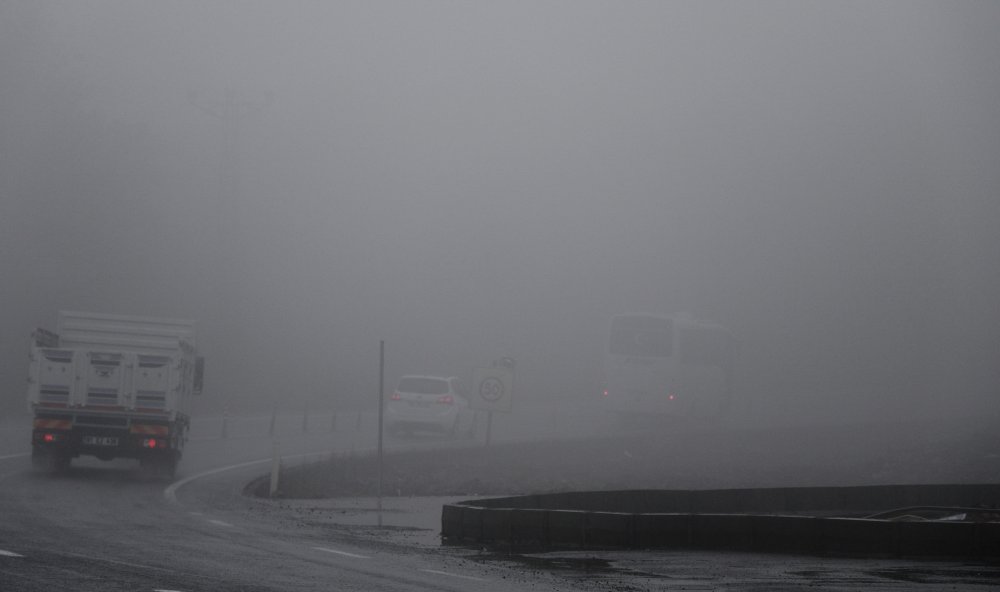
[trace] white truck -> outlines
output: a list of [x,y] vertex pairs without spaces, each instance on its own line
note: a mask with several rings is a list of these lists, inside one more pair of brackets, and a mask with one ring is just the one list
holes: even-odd
[[204,359],[196,355],[195,326],[191,321],[146,317],[59,311],[57,333],[39,329],[34,332],[29,359],[28,398],[33,417],[32,460],[35,468],[57,470],[66,469],[73,458],[86,454],[104,460],[119,458],[137,459],[145,473],[172,478],[187,438],[191,397],[201,391]]

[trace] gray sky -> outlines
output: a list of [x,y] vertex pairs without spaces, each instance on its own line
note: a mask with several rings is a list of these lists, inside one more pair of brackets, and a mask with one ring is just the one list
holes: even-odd
[[22,392],[26,340],[33,325],[53,326],[58,308],[196,318],[215,394],[223,399],[344,396],[373,387],[378,339],[387,339],[391,371],[465,374],[503,354],[516,357],[524,396],[596,393],[607,318],[618,311],[689,312],[731,325],[741,340],[742,385],[747,396],[812,396],[851,391],[898,401],[987,403],[1000,389],[1000,38],[1000,4],[992,2],[202,2],[51,2],[0,0],[0,349],[4,392]]

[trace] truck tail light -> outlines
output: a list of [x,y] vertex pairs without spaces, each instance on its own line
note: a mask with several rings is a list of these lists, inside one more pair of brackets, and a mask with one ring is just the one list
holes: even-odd
[[142,440],[141,446],[144,448],[152,449],[167,448],[166,441],[161,439],[153,438],[146,438]]

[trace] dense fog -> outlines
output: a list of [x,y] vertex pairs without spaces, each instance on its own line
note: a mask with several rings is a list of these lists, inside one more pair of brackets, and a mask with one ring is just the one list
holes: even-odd
[[839,408],[875,414],[973,414],[993,407],[1000,390],[1000,6],[993,2],[583,2],[422,2],[70,1],[0,0],[0,411],[23,413],[28,339],[34,326],[53,328],[60,309],[196,319],[209,370],[203,409],[260,410],[273,405],[359,408],[376,397],[379,340],[386,340],[388,382],[408,372],[463,375],[504,355],[517,361],[517,397],[587,401],[598,395],[609,317],[621,312],[688,313],[729,326],[739,340],[737,393],[743,406],[807,418]]

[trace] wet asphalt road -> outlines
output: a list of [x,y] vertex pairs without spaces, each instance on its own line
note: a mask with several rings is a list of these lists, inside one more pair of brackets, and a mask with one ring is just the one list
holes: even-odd
[[[80,460],[64,475],[32,473],[16,425],[0,433],[0,591],[118,591],[463,590],[941,590],[985,590],[1000,587],[1000,567],[976,562],[921,562],[798,557],[733,553],[663,552],[516,552],[441,546],[436,534],[441,500],[385,500],[382,528],[378,528],[374,500],[333,500],[276,502],[248,499],[240,491],[250,478],[267,472],[272,446],[263,418],[228,424],[225,439],[216,422],[197,423],[180,474],[174,483],[142,481],[133,463]],[[307,432],[285,427],[278,441],[286,463],[307,461],[306,453],[369,449],[375,432],[361,424]],[[420,445],[450,445],[429,440]]]

